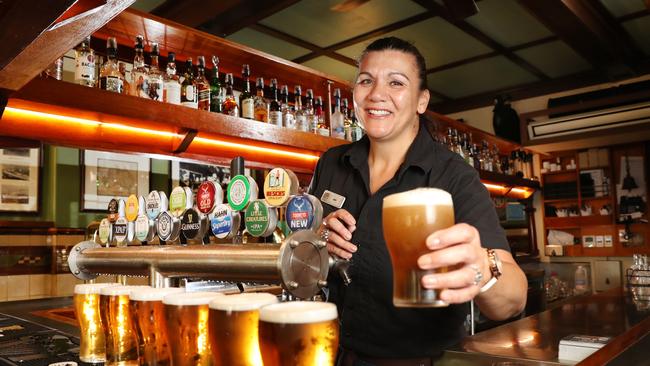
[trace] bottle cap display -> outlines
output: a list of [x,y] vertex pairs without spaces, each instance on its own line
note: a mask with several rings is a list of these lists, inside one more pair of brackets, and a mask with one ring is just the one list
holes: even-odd
[[288,226],[291,231],[308,230],[317,228],[320,224],[322,220],[322,205],[316,197],[306,194],[292,196],[287,205],[285,216],[286,221]]
[[176,217],[180,217],[183,213],[187,206],[187,194],[184,187],[176,186],[172,191],[170,195],[169,202],[169,209],[172,215]]
[[228,202],[233,210],[238,211],[244,210],[250,201],[257,198],[258,194],[258,190],[257,183],[249,176],[241,175],[237,175],[233,177],[228,185],[227,192],[227,196]]
[[232,210],[229,205],[221,203],[216,205],[210,218],[210,224],[211,230],[215,237],[222,239],[232,238],[238,231],[240,224],[240,214],[237,212]]
[[135,221],[138,215],[139,211],[139,201],[137,196],[133,194],[127,198],[125,205],[125,217],[127,221],[131,222]]
[[223,203],[223,191],[220,185],[211,181],[204,181],[199,187],[197,191],[197,195],[196,199],[197,203],[197,209],[201,212],[205,214],[211,213],[217,203]]
[[269,205],[277,207],[285,205],[288,200],[289,200],[290,196],[297,193],[299,185],[297,176],[291,170],[287,170],[280,168],[273,168],[265,178],[264,187],[264,195],[266,200]]
[[[162,198],[160,192],[154,190],[149,193],[146,199],[146,213],[148,217],[152,220],[156,219],[162,210]],[[161,194],[165,196],[165,200],[167,196],[163,193]]]
[[102,244],[108,244],[111,238],[111,223],[107,218],[103,218],[100,222],[98,229],[98,235],[99,243]]
[[264,200],[254,200],[249,205],[245,213],[245,225],[249,234],[256,237],[262,237],[270,235],[274,231],[277,224],[277,209],[274,207],[269,207]]
[[175,217],[171,215],[168,211],[164,211],[158,217],[156,229],[159,236],[160,240],[167,241],[174,241],[178,239],[180,232],[180,221]]
[[118,200],[116,199],[111,199],[109,202],[107,210],[108,210],[108,220],[111,222],[115,222],[119,216],[118,214],[119,208]]
[[185,210],[181,219],[181,232],[186,239],[201,239],[204,235],[208,224],[207,220],[207,216],[203,214],[194,208],[189,208]]

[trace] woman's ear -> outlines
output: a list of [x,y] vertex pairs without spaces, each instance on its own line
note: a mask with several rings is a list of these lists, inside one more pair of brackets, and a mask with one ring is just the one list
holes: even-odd
[[419,95],[418,102],[417,110],[418,114],[422,114],[427,110],[430,98],[430,93],[428,89],[427,89],[420,91]]

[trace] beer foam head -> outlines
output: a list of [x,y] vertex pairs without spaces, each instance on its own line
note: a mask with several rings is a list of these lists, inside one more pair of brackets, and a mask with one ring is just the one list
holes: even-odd
[[130,293],[130,299],[137,301],[161,301],[166,296],[171,294],[185,292],[184,288],[143,288],[139,289],[132,289]]
[[148,286],[137,286],[120,285],[116,286],[103,287],[100,291],[100,295],[115,296],[130,295],[130,292],[135,289],[150,288],[152,287]]
[[213,292],[185,292],[181,293],[177,293],[166,295],[163,299],[163,303],[168,305],[185,306],[206,305],[210,303],[214,298],[220,296],[225,296],[221,293]]
[[447,192],[443,190],[435,188],[418,188],[413,190],[392,194],[383,198],[383,207],[419,206],[423,204],[432,205],[446,205],[453,206],[453,201],[451,195]]
[[115,283],[97,283],[93,284],[79,284],[75,285],[74,289],[74,293],[77,294],[99,294],[102,288],[112,286],[118,286],[121,284]]
[[259,309],[263,306],[279,302],[276,296],[268,293],[245,293],[240,294],[230,295],[218,297],[211,301],[209,305],[211,309],[226,311],[247,311]]
[[331,303],[311,301],[297,301],[293,302],[287,302],[269,305],[260,308],[260,320],[273,323],[285,323],[297,324],[321,322],[336,319],[338,315],[336,305]]

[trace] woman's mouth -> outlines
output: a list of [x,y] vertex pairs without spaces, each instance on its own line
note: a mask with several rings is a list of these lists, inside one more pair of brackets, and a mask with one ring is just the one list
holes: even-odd
[[382,109],[366,109],[367,114],[368,114],[373,117],[384,117],[390,115],[391,113],[390,111]]

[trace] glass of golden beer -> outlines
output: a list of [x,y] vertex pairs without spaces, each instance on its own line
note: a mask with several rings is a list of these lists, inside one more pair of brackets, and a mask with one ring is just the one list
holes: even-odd
[[434,271],[419,270],[416,259],[430,251],[426,246],[426,238],[435,231],[453,226],[455,221],[453,203],[451,195],[444,190],[433,188],[419,188],[386,196],[383,200],[382,218],[384,238],[391,257],[393,269],[393,302],[396,307],[439,307],[449,305],[438,297],[440,290],[430,289],[425,289],[421,284],[422,277],[429,273],[447,272],[450,268],[439,268]]
[[118,285],[113,283],[102,283],[100,284],[77,284],[74,289],[74,305],[76,317],[78,321],[80,330],[80,342],[79,357],[81,361],[88,363],[104,363],[106,359],[105,346],[105,338],[100,316],[100,290],[105,287]]
[[164,306],[162,302],[164,297],[171,294],[184,292],[183,288],[140,288],[130,291],[130,310],[137,336],[140,366],[167,366],[171,365],[171,356],[167,333],[167,329],[165,325]]
[[130,292],[135,289],[149,286],[120,286],[103,287],[100,292],[100,313],[105,332],[106,350],[106,366],[136,366],[139,364],[138,347],[135,329],[129,307],[129,298]]
[[210,302],[209,323],[209,336],[212,353],[215,366],[263,366],[261,355],[259,348],[258,333],[259,309],[263,306],[279,302],[277,296],[266,293],[245,293],[233,295],[220,296]]
[[264,366],[283,366],[287,365],[298,366],[331,366],[335,364],[338,346],[339,332],[338,318],[336,306],[330,303],[311,301],[295,301],[264,306],[260,310],[259,335],[259,342]]
[[165,319],[173,366],[209,366],[213,364],[208,332],[209,303],[217,297],[224,294],[212,292],[191,292],[166,295],[163,299]]

